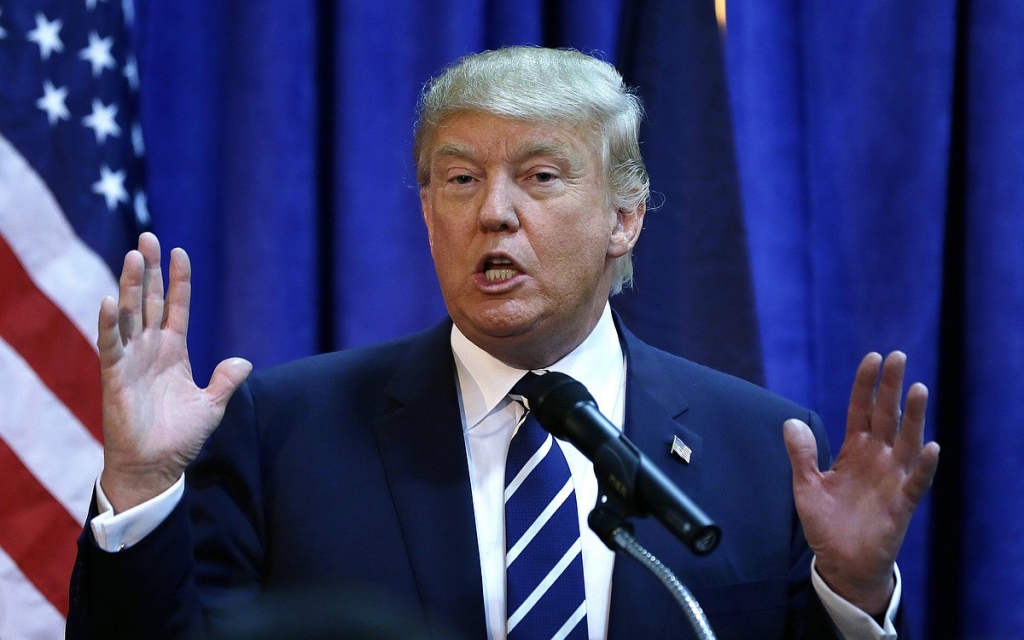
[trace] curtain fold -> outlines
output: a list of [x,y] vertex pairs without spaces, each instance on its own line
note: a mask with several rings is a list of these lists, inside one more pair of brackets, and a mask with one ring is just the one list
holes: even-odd
[[[874,1],[844,4],[792,6],[739,0],[731,3],[728,45],[741,174],[769,387],[802,402],[822,414],[835,452],[842,441],[850,386],[856,365],[867,351],[904,350],[908,355],[908,378],[935,388],[940,344],[938,338],[943,272],[944,214],[949,156],[955,45],[954,2],[896,4]],[[930,505],[927,501],[917,511],[900,556],[905,602],[919,635],[925,626]]]
[[638,336],[663,349],[762,385],[764,379],[740,192],[721,40],[712,4],[653,0],[629,3],[625,12],[619,65],[628,83],[636,87],[648,113],[642,132],[644,158],[651,178],[652,206],[645,219],[645,229],[634,251],[636,285],[611,301]]
[[964,146],[963,254],[964,258],[964,368],[958,372],[963,403],[962,446],[962,546],[959,566],[962,589],[963,637],[994,638],[1020,637],[1024,632],[1024,477],[1020,471],[1024,458],[1024,393],[1024,248],[1024,127],[1020,107],[1024,101],[1024,6],[1018,3],[980,0],[965,4],[966,68]]
[[[821,412],[834,445],[841,441],[844,408],[854,364],[867,350],[905,349],[910,379],[924,381],[933,391],[928,432],[944,446],[935,493],[916,515],[899,560],[905,583],[904,595],[917,637],[1005,638],[1024,633],[1021,580],[1019,467],[1024,417],[1018,390],[1024,385],[1022,198],[1024,131],[1018,114],[1024,91],[1024,7],[1006,0],[792,5],[735,0],[729,3],[728,61],[736,121],[736,137],[768,386]],[[938,501],[933,522],[931,500]]]
[[316,188],[317,96],[315,56],[315,2],[263,1],[234,4],[138,2],[136,28],[139,32],[143,129],[151,168],[150,209],[166,255],[172,246],[184,246],[192,258],[193,278],[190,351],[198,379],[207,379],[220,358],[244,354],[262,366],[314,352],[318,346],[319,265],[316,236],[319,213]]

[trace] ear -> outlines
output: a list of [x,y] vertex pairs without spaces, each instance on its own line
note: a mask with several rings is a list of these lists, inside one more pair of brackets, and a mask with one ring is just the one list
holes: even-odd
[[644,217],[646,212],[646,203],[641,203],[638,207],[632,210],[620,209],[615,212],[616,222],[609,241],[608,255],[612,258],[617,258],[629,252],[635,245],[642,230]]

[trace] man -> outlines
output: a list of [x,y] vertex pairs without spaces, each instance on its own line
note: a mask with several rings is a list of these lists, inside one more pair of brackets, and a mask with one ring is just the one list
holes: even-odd
[[[202,626],[266,590],[321,584],[363,586],[405,603],[433,630],[454,629],[466,637],[515,638],[521,619],[556,609],[542,587],[521,605],[513,575],[513,517],[504,504],[525,471],[506,487],[506,454],[529,423],[511,388],[528,371],[563,371],[585,383],[605,413],[723,528],[723,543],[708,557],[695,557],[654,521],[638,521],[637,537],[692,588],[721,638],[830,637],[838,628],[849,637],[881,637],[897,617],[899,582],[894,562],[911,516],[936,471],[938,446],[922,444],[926,389],[912,385],[901,424],[902,354],[866,356],[853,383],[847,439],[831,471],[824,433],[817,416],[751,385],[656,350],[635,338],[610,311],[607,298],[631,278],[630,253],[641,232],[649,186],[636,139],[642,110],[611,66],[577,52],[514,47],[467,57],[427,85],[422,98],[414,145],[424,220],[450,320],[421,334],[379,346],[310,358],[250,377],[244,359],[221,362],[206,390],[193,385],[185,347],[191,274],[184,251],[172,251],[166,300],[162,289],[158,240],[147,233],[125,260],[118,301],[102,301],[99,344],[104,394],[105,466],[97,487],[97,507],[83,535],[73,585],[67,637],[173,637]],[[566,566],[583,568],[563,631],[593,638],[686,637],[685,619],[672,599],[654,580],[604,547],[583,523],[599,492],[589,462],[569,445],[547,441],[544,460],[562,459],[579,526]],[[686,459],[668,454],[675,437],[691,449]]]

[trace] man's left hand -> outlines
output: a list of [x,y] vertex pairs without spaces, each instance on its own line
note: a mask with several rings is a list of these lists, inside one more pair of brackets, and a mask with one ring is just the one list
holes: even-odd
[[938,465],[939,447],[935,442],[922,444],[928,391],[922,383],[910,386],[901,420],[901,403],[906,355],[895,351],[883,360],[878,353],[868,354],[859,365],[852,390],[845,438],[831,471],[818,471],[816,442],[808,425],[796,419],[784,424],[784,437],[793,468],[795,503],[809,544],[815,554],[817,572],[835,593],[871,615],[885,613],[895,587],[894,564],[915,509],[932,483]]

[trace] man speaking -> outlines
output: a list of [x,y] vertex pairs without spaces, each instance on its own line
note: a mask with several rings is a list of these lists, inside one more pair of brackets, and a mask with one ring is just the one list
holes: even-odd
[[221,362],[205,390],[193,384],[186,347],[191,269],[184,250],[173,250],[165,296],[157,237],[145,233],[125,259],[118,300],[104,299],[99,319],[106,459],[73,577],[68,638],[176,638],[216,627],[218,619],[264,592],[325,585],[368,589],[408,606],[428,630],[453,630],[467,638],[686,638],[688,625],[671,595],[638,567],[612,553],[585,524],[599,490],[591,463],[580,451],[538,429],[524,403],[521,380],[532,372],[560,371],[582,382],[607,418],[722,528],[722,542],[710,555],[696,556],[654,520],[638,521],[636,536],[691,588],[721,638],[895,637],[899,620],[899,573],[894,563],[914,509],[933,480],[939,446],[922,442],[927,391],[911,385],[901,413],[905,356],[868,354],[855,374],[845,441],[833,465],[818,416],[759,388],[655,349],[636,338],[610,310],[608,299],[631,281],[631,252],[641,232],[650,187],[637,140],[642,107],[609,64],[573,51],[515,47],[465,57],[427,84],[420,101],[414,148],[422,207],[436,272],[450,318],[430,330],[389,343],[309,358],[249,376],[251,364],[238,358]]

